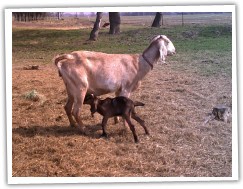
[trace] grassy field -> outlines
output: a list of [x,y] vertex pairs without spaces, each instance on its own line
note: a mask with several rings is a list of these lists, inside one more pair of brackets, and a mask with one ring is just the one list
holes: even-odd
[[[197,19],[182,27],[179,23],[168,24],[160,28],[148,28],[151,18],[124,17],[121,34],[113,36],[108,34],[108,29],[101,29],[98,42],[87,42],[93,24],[86,21],[85,27],[70,29],[77,21],[70,22],[67,26],[65,20],[58,23],[47,21],[40,23],[25,24],[13,23],[13,87],[13,141],[13,176],[161,176],[225,177],[232,176],[232,130],[231,120],[227,123],[215,120],[203,125],[205,119],[215,105],[224,104],[232,108],[232,83],[231,79],[232,69],[232,39],[230,14],[222,15],[204,15],[205,19]],[[57,54],[80,50],[102,51],[108,53],[141,53],[149,44],[150,39],[157,34],[165,34],[174,42],[177,54],[167,58],[167,64],[156,64],[154,68],[143,81],[141,88],[134,92],[130,98],[146,103],[145,108],[137,108],[137,112],[144,120],[151,133],[150,137],[145,136],[142,129],[136,127],[140,143],[134,144],[131,132],[125,131],[121,123],[115,125],[113,121],[109,121],[108,128],[109,140],[98,138],[101,133],[101,116],[97,115],[91,118],[88,106],[84,106],[82,118],[88,132],[87,136],[80,135],[76,129],[68,127],[68,121],[63,108],[66,98],[65,87],[54,66],[52,60]],[[41,99],[35,101],[25,98],[34,89]],[[38,64],[41,70],[23,70],[24,66]],[[78,23],[83,23],[80,19]],[[41,24],[42,28],[38,28]]]

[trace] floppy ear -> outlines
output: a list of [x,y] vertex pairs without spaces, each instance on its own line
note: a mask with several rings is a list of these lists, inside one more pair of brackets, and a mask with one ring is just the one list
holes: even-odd
[[160,57],[163,63],[165,63],[165,56],[167,56],[167,49],[163,41],[162,43],[159,50],[160,54]]

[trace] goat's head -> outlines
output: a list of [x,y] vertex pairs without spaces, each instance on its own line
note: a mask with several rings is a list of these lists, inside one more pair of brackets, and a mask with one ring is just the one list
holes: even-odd
[[167,55],[172,55],[176,53],[175,47],[174,46],[170,39],[166,36],[165,35],[161,35],[161,38],[165,41],[165,45],[167,50]]
[[173,44],[167,36],[163,35],[157,35],[159,36],[155,36],[151,41],[151,43],[155,41],[159,41],[158,42],[160,46],[159,50],[160,54],[160,58],[164,61],[165,60],[165,56],[170,55],[172,55],[176,53],[175,48]]
[[85,104],[89,104],[91,107],[90,109],[92,117],[93,117],[94,113],[97,111],[97,107],[99,102],[98,96],[97,98],[94,94],[86,94],[85,98],[83,103]]

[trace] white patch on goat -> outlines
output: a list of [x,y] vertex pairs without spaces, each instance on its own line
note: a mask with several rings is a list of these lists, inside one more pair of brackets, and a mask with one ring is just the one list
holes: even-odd
[[175,52],[175,48],[172,42],[170,42],[169,44],[168,42],[167,49],[167,54],[174,54]]
[[170,39],[166,36],[165,35],[161,35],[161,36],[164,40],[166,42],[166,46],[167,52],[168,55],[176,53],[175,52],[175,48],[173,44]]
[[167,48],[165,44],[165,42],[163,39],[160,43],[160,45],[161,45],[159,50],[160,54],[160,57],[162,61],[162,63],[165,63],[165,56],[167,56]]
[[162,38],[166,43],[166,47],[169,55],[170,54],[174,54],[175,52],[175,48],[173,44],[169,38],[165,35],[158,35],[154,37],[151,41],[151,44],[154,40],[155,41],[160,38]]

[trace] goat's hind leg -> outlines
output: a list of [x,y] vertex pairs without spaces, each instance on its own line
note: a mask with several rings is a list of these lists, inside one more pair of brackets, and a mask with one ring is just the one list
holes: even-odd
[[147,128],[144,123],[144,120],[143,120],[137,116],[138,115],[134,112],[132,112],[132,118],[138,122],[144,129],[146,134],[149,135],[150,134]]
[[138,137],[136,133],[135,128],[130,119],[130,116],[129,115],[125,115],[124,117],[129,126],[131,131],[132,131],[135,143],[138,143],[139,142]]
[[74,101],[74,105],[73,112],[72,112],[74,117],[75,117],[76,122],[77,122],[81,132],[84,134],[85,134],[84,130],[84,126],[82,121],[81,118],[81,111],[83,103],[84,98],[86,93],[86,91],[83,91],[79,94],[81,95],[78,95]]
[[72,97],[70,96],[68,96],[66,104],[64,107],[64,108],[66,112],[66,114],[69,120],[71,128],[72,127],[78,126],[77,125],[74,120],[72,116],[72,109],[74,101]]

